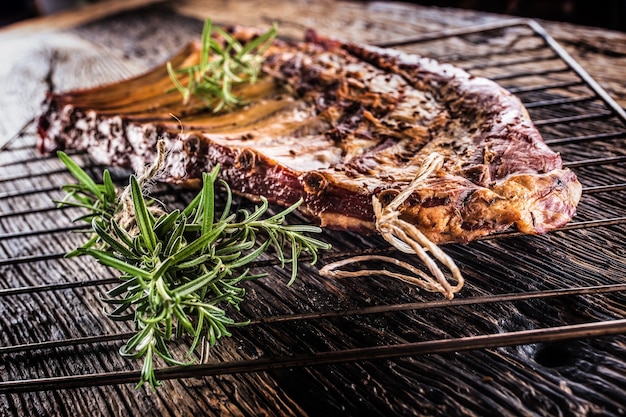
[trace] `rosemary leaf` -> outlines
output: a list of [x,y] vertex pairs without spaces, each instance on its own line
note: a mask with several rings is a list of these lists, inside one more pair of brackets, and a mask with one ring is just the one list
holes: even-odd
[[201,196],[202,194],[202,235],[210,232],[213,226],[214,216],[214,201],[215,197],[214,192],[214,184],[218,173],[217,169],[214,169],[211,174],[203,173],[203,186]]
[[184,247],[179,251],[173,255],[178,263],[186,261],[197,253],[205,250],[211,243],[217,239],[226,227],[224,223],[213,229],[209,233],[199,236],[196,240]]
[[72,175],[79,181],[81,186],[94,195],[98,195],[100,191],[98,187],[91,177],[76,163],[65,153],[60,150],[57,154],[59,158],[66,166]]
[[94,218],[92,222],[92,229],[102,241],[104,243],[108,245],[112,251],[117,252],[125,258],[135,258],[136,256],[132,251],[117,238],[117,235],[110,234],[110,228],[106,226],[100,218]]
[[107,201],[114,201],[117,199],[117,195],[116,190],[109,171],[105,170],[103,173],[103,195]]
[[142,269],[126,262],[107,252],[93,249],[84,249],[83,254],[91,256],[103,264],[119,270],[120,271],[144,279],[149,279],[151,276],[150,272]]
[[131,194],[134,208],[134,216],[142,238],[147,249],[154,252],[156,245],[156,237],[153,228],[154,222],[154,218],[147,208],[147,205],[143,196],[143,192],[134,174],[130,179]]
[[177,222],[180,218],[180,210],[173,210],[173,211],[163,216],[159,217],[153,227],[154,231],[157,236],[161,236],[166,235]]
[[204,287],[208,285],[215,279],[218,277],[218,267],[197,278],[182,285],[177,288],[177,295],[181,297],[185,297],[189,295],[194,293]]

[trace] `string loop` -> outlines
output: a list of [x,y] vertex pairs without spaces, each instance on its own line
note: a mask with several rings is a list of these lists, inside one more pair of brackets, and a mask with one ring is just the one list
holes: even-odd
[[[431,275],[427,274],[408,263],[388,256],[376,255],[365,255],[352,257],[325,265],[320,271],[320,275],[337,278],[342,278],[379,275],[389,276],[417,286],[430,292],[439,292],[449,299],[453,298],[455,293],[461,289],[464,284],[464,279],[459,269],[451,258],[435,244],[426,237],[416,226],[401,219],[398,209],[415,190],[434,172],[440,169],[443,165],[443,157],[436,153],[432,153],[426,158],[415,177],[408,186],[401,191],[387,206],[383,207],[379,199],[373,195],[372,203],[376,220],[375,225],[376,229],[387,242],[402,252],[416,255],[425,264]],[[367,269],[355,271],[339,270],[343,266],[354,263],[373,260],[391,263],[404,269],[412,274],[394,272],[383,269]],[[456,284],[452,285],[446,277],[436,260],[448,268]]]

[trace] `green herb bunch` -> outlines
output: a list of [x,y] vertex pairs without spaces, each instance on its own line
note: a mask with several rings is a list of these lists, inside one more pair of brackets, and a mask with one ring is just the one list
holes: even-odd
[[[131,175],[128,189],[130,196],[126,201],[118,195],[108,171],[104,171],[103,184],[98,184],[65,153],[59,151],[59,157],[79,183],[63,186],[68,195],[58,204],[86,209],[88,213],[76,220],[90,222],[92,232],[88,242],[68,255],[88,255],[105,265],[121,271],[121,283],[101,297],[109,307],[104,313],[113,320],[134,322],[135,334],[119,349],[122,356],[144,360],[138,388],[147,382],[154,390],[160,383],[154,373],[154,357],[159,356],[169,365],[186,365],[191,363],[190,357],[201,342],[213,346],[221,336],[230,336],[229,327],[247,324],[232,319],[228,314],[228,308],[237,309],[245,294],[244,281],[262,277],[267,274],[252,274],[249,268],[250,263],[272,247],[282,265],[291,264],[291,283],[296,278],[299,256],[307,251],[315,264],[318,250],[331,248],[328,244],[306,235],[322,231],[312,225],[284,225],[285,217],[298,207],[298,203],[275,215],[263,219],[268,207],[268,200],[261,198],[261,203],[253,212],[243,211],[231,213],[232,194],[226,183],[217,180],[220,166],[203,175],[202,190],[184,209],[167,212],[157,207],[157,202],[146,195],[138,178]],[[170,342],[187,336],[191,342],[184,360],[176,359],[168,346]],[[225,207],[218,216],[215,204],[216,182],[222,185],[226,198]],[[122,221],[124,211],[129,211],[134,222]]]
[[[191,96],[197,96],[204,100],[207,105],[217,112],[226,107],[240,104],[240,99],[233,94],[232,90],[235,85],[255,82],[259,76],[264,59],[264,54],[271,45],[277,34],[276,24],[269,30],[243,45],[236,39],[219,27],[213,27],[211,20],[206,19],[202,34],[200,60],[199,64],[177,69],[173,68],[171,62],[167,62],[167,70],[175,87],[181,94],[185,105],[189,103]],[[181,81],[181,74],[188,79],[186,87]]]

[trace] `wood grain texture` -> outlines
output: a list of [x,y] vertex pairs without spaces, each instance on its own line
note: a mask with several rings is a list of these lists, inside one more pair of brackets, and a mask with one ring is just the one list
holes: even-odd
[[[81,237],[65,231],[76,212],[55,209],[52,200],[62,197],[58,187],[70,179],[57,159],[37,154],[32,126],[14,139],[12,135],[37,113],[45,91],[86,87],[125,78],[164,62],[185,41],[196,38],[202,26],[200,18],[210,16],[220,23],[264,26],[278,20],[282,35],[300,39],[305,28],[314,27],[324,34],[374,44],[438,30],[497,21],[505,17],[481,13],[378,2],[200,1],[189,0],[103,17],[101,10],[91,22],[75,27],[58,21],[48,30],[25,31],[23,24],[7,44],[0,39],[0,50],[11,58],[0,65],[0,140],[13,138],[0,154],[0,291],[31,287],[25,294],[0,294],[0,338],[2,347],[130,331],[126,324],[104,320],[97,294],[109,287],[109,283],[37,292],[32,287],[113,278],[113,272],[85,259],[69,260],[59,257],[79,242]],[[108,416],[144,415],[151,416],[266,416],[391,415],[469,416],[502,415],[620,416],[626,412],[626,336],[618,335],[492,348],[371,360],[357,353],[345,363],[265,369],[261,371],[164,381],[164,387],[154,393],[125,384],[0,395],[0,415],[68,416],[81,415]],[[477,297],[625,283],[624,224],[562,231],[539,237],[513,237],[444,247],[460,266],[468,282],[459,298],[471,304],[439,303],[439,297],[387,279],[332,280],[318,276],[317,267],[303,266],[297,281],[287,288],[288,272],[274,265],[260,267],[270,276],[247,286],[248,298],[239,315],[254,320],[252,325],[234,330],[233,338],[224,339],[209,357],[212,365],[326,352],[505,333],[624,318],[626,301],[624,292],[542,298],[520,301],[470,303]],[[445,58],[480,75],[499,77],[513,70],[555,69],[560,62],[538,59],[543,52],[528,51],[527,37],[517,29],[407,47],[411,51]],[[1,381],[135,370],[138,364],[118,356],[119,340],[0,354]],[[624,126],[612,116],[584,122],[550,123],[552,118],[603,109],[594,99],[584,104],[529,108],[544,135],[568,162],[623,155]],[[626,51],[626,35],[557,23],[541,22],[623,106],[626,99],[621,54]],[[625,190],[608,193],[585,193],[577,222],[626,215]],[[366,250],[385,251],[381,238],[326,232],[323,237],[335,247],[322,260],[322,264],[343,253]],[[576,167],[586,188],[625,181],[626,174],[623,163]],[[518,93],[527,103],[587,93],[562,88],[554,91]],[[514,85],[504,77],[499,82],[512,88],[547,81],[569,81],[570,74],[557,72],[522,79]],[[617,132],[616,139],[571,144],[558,142],[562,137]],[[498,52],[520,47],[514,59],[529,59],[506,68],[490,66],[494,61],[512,57]],[[175,207],[190,196],[165,187],[163,200]],[[429,307],[371,312],[367,309],[420,302]],[[103,167],[92,167],[96,177]]]

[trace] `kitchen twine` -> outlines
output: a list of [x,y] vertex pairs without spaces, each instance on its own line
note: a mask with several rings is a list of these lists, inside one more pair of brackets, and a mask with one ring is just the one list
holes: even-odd
[[[399,218],[400,213],[398,209],[415,190],[434,172],[442,167],[444,158],[436,153],[432,153],[425,160],[411,183],[403,190],[384,209],[378,197],[373,196],[372,203],[376,220],[375,225],[376,229],[388,243],[402,252],[410,254],[416,254],[426,266],[432,275],[427,274],[409,263],[388,256],[378,255],[361,255],[330,263],[320,269],[320,274],[327,277],[340,278],[349,278],[366,276],[381,275],[392,277],[417,286],[430,292],[440,292],[450,299],[461,289],[464,283],[464,279],[459,269],[451,258],[429,239],[414,225]],[[366,269],[355,271],[348,271],[337,269],[346,265],[364,261],[380,261],[390,263],[409,271],[414,275],[399,273],[383,269]],[[456,282],[454,286],[447,279],[435,259],[448,268]]]
[[[159,138],[156,145],[157,154],[156,158],[152,164],[144,169],[144,172],[137,176],[137,181],[141,188],[143,193],[147,193],[154,179],[164,168],[166,153],[166,142],[164,138]],[[123,191],[119,200],[121,202],[122,208],[114,219],[132,236],[137,235],[139,231],[136,222],[134,206],[132,199],[131,188],[129,184]],[[166,212],[159,206],[148,206],[148,210],[157,218]],[[172,113],[168,114],[179,123],[179,135],[184,134],[184,129],[182,121]]]
[[[139,232],[136,222],[134,206],[132,198],[131,188],[129,184],[123,191],[119,198],[121,205],[121,209],[114,218],[122,228],[132,236],[136,236]],[[137,176],[137,181],[143,191],[147,191],[152,181],[159,173],[163,169],[166,153],[166,143],[164,139],[159,139],[157,143],[157,156],[154,162],[144,170],[144,172]],[[147,208],[157,219],[160,215],[164,214],[164,210],[158,205],[151,205]]]

